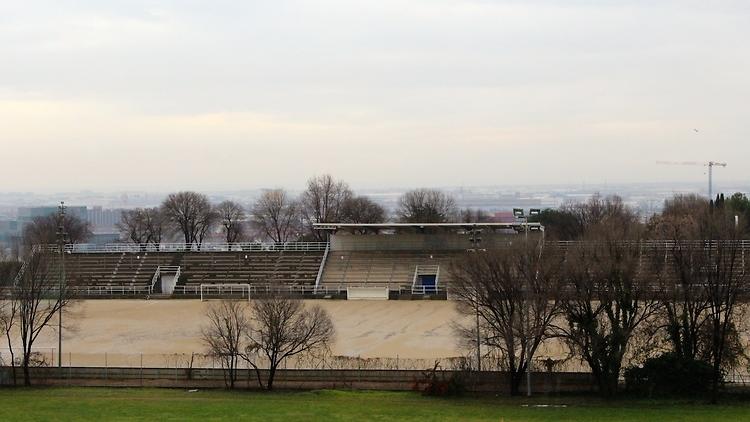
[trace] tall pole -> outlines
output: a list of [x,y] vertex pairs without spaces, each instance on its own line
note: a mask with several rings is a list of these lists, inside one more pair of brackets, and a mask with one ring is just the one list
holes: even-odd
[[[477,371],[481,371],[481,341],[480,326],[479,303],[479,294],[477,291],[476,296],[476,349],[477,367]],[[475,252],[475,253],[479,253],[478,242],[479,244],[478,231],[475,223],[472,227],[471,232],[470,241]]]
[[59,248],[61,267],[61,271],[58,288],[58,368],[62,371],[62,292],[66,277],[65,262],[65,248],[66,234],[64,225],[65,221],[65,206],[63,201],[61,201],[59,208],[58,244]]
[[[530,349],[531,349],[527,338],[527,342],[526,358],[527,374],[527,396],[530,397],[531,395],[531,362]],[[527,282],[527,284],[524,293],[526,297],[525,303],[524,310],[523,310],[527,325],[524,330],[528,337],[530,329],[530,317],[528,313],[529,311],[529,286]],[[528,215],[525,218],[525,248],[528,248]]]
[[476,314],[476,347],[477,367],[477,371],[481,371],[481,351],[480,347],[481,343],[480,337],[479,312],[478,296],[477,295]]
[[708,165],[708,195],[709,201],[713,199],[712,188],[712,174],[713,162],[709,162]]

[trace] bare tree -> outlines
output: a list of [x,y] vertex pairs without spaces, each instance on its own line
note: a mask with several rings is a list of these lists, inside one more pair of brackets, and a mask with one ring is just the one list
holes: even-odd
[[694,194],[679,194],[665,200],[661,215],[664,217],[673,217],[690,218],[694,220],[700,219],[703,217],[709,206],[709,200],[701,196]]
[[486,222],[491,221],[491,217],[482,209],[477,209],[465,208],[460,211],[459,216],[460,214],[459,220],[463,223],[482,223]]
[[662,214],[653,217],[649,223],[651,233],[655,238],[667,240],[665,255],[662,260],[664,284],[663,302],[664,316],[664,329],[674,352],[684,358],[707,361],[713,367],[712,389],[712,401],[716,402],[724,371],[737,363],[737,355],[744,353],[736,345],[741,344],[737,306],[738,296],[747,288],[749,280],[743,265],[742,253],[740,241],[745,229],[742,224],[735,224],[734,217],[735,210],[724,207],[724,202],[720,197],[713,203],[696,195],[678,195],[666,201]]
[[710,340],[705,334],[705,328],[709,318],[710,302],[709,293],[703,280],[703,264],[705,256],[701,242],[689,241],[685,239],[678,239],[667,246],[667,250],[655,257],[659,263],[655,265],[664,268],[660,271],[654,271],[654,279],[660,281],[662,299],[663,327],[673,351],[679,356],[686,359],[698,359],[705,355],[710,345]]
[[[308,307],[300,300],[272,297],[253,301],[249,308],[245,303],[226,300],[210,307],[207,313],[209,324],[202,331],[203,342],[207,345],[209,354],[220,361],[225,373],[225,381],[228,388],[233,388],[236,382],[239,359],[246,361],[254,370],[260,387],[272,391],[277,368],[289,357],[305,354],[313,354],[327,350],[335,332],[330,316],[318,305]],[[268,376],[264,383],[261,373],[261,364],[255,360],[258,356],[268,360],[269,365]]]
[[200,247],[206,235],[216,222],[217,216],[206,195],[194,192],[184,191],[183,192],[173,193],[166,198],[162,205],[162,209],[165,216],[175,231],[181,233],[187,246],[195,244]]
[[[23,234],[24,244],[28,251],[33,245],[50,244],[54,244],[58,241],[59,221],[59,217],[56,213],[51,215],[37,217],[33,218],[31,222],[24,227]],[[72,243],[82,243],[89,239],[92,235],[89,223],[82,220],[76,216],[70,214],[65,216],[63,226],[67,236],[67,242]]]
[[272,190],[266,190],[256,202],[253,207],[251,214],[252,226],[264,237],[278,243],[283,243],[294,239],[299,236],[300,226],[300,208],[299,203],[294,200],[282,189],[276,189]]
[[301,300],[273,297],[254,301],[251,308],[251,322],[252,326],[248,334],[248,347],[246,355],[248,363],[255,368],[260,386],[264,388],[258,366],[250,356],[258,355],[268,359],[269,365],[268,377],[265,386],[266,390],[272,390],[276,372],[279,366],[289,357],[304,354],[313,354],[327,350],[335,334],[334,326],[327,312],[318,305],[306,306]]
[[641,271],[641,228],[634,214],[626,210],[608,216],[587,229],[586,241],[575,244],[567,250],[562,276],[566,292],[562,307],[567,326],[559,328],[560,333],[573,352],[579,354],[590,367],[602,395],[609,396],[616,395],[621,368],[631,339],[639,326],[653,316],[659,308],[659,301],[652,291],[647,272]]
[[398,207],[396,212],[398,217],[401,222],[410,223],[441,223],[456,220],[458,211],[455,200],[449,195],[439,190],[421,189],[417,189],[405,193],[399,198]]
[[744,293],[750,283],[750,275],[745,267],[741,243],[744,227],[735,224],[733,216],[722,208],[714,209],[705,234],[702,264],[700,270],[707,294],[709,307],[708,324],[711,333],[709,361],[712,365],[714,373],[712,384],[712,402],[717,403],[719,390],[723,377],[723,369],[728,357],[732,340],[737,334],[738,303],[740,294]]
[[17,385],[17,375],[15,369],[15,355],[12,341],[12,337],[17,326],[18,312],[18,301],[13,300],[12,294],[9,294],[14,284],[14,279],[21,267],[22,262],[14,260],[10,260],[3,256],[0,260],[0,330],[5,338],[10,357],[10,365],[12,372],[14,385]]
[[147,233],[148,231],[147,243],[153,244],[157,246],[161,244],[166,230],[167,218],[161,208],[157,207],[144,209],[144,214]]
[[638,221],[638,217],[633,210],[626,206],[620,196],[615,195],[611,195],[603,197],[599,194],[595,194],[585,202],[568,203],[563,205],[562,209],[567,212],[573,215],[576,220],[579,233],[579,237],[585,235],[591,235],[591,230],[599,227],[606,228],[606,224],[614,224],[615,220],[625,223],[630,223]]
[[340,222],[353,223],[359,224],[368,223],[383,223],[386,219],[386,212],[383,207],[365,196],[353,196],[345,201],[342,208]]
[[125,211],[121,214],[121,220],[115,225],[120,232],[121,236],[136,244],[143,244],[147,243],[148,237],[148,232],[143,210],[139,208]]
[[656,248],[648,253],[650,269],[654,282],[661,287],[663,328],[675,354],[683,358],[690,359],[697,359],[707,355],[711,339],[704,335],[709,315],[710,301],[703,274],[707,265],[704,244],[701,240],[708,234],[705,229],[710,226],[711,211],[707,199],[694,195],[678,195],[666,201],[662,214],[653,216],[648,222],[649,232],[654,238],[666,241],[663,248]]
[[22,366],[25,385],[30,385],[31,381],[29,369],[32,363],[33,347],[38,337],[45,328],[49,327],[50,323],[58,313],[63,311],[70,303],[66,284],[61,281],[57,261],[51,254],[37,252],[28,256],[17,280],[10,293],[11,300],[16,302],[17,312],[17,325],[22,345]]
[[246,338],[250,328],[250,324],[247,315],[247,307],[246,302],[224,300],[210,306],[207,312],[208,325],[202,329],[202,339],[208,350],[208,355],[219,361],[224,371],[225,386],[230,389],[234,388],[238,373],[238,364],[243,357],[246,347]]
[[625,206],[621,197],[615,195],[604,197],[596,194],[584,202],[567,202],[558,209],[546,209],[541,212],[539,220],[545,228],[547,238],[558,240],[578,240],[585,236],[591,227],[595,227],[606,220],[610,221],[623,218],[630,219],[633,215],[632,211]]
[[228,200],[221,203],[215,208],[225,233],[226,243],[235,243],[243,236],[244,230],[245,212],[243,207],[239,204],[233,201]]
[[320,176],[315,176],[308,180],[307,189],[302,193],[301,200],[301,209],[303,218],[308,226],[308,234],[320,241],[325,240],[325,234],[313,229],[313,223],[339,222],[342,217],[341,213],[345,202],[354,195],[346,182],[335,180],[332,176],[327,174]]
[[124,211],[119,221],[116,225],[122,236],[134,243],[141,244],[153,244],[157,245],[161,243],[164,230],[165,217],[160,208],[136,208],[136,209]]
[[121,216],[121,220],[116,225],[122,236],[134,243],[139,244],[150,244],[159,245],[162,241],[166,217],[160,208],[138,208],[131,210],[124,211]]
[[472,254],[454,264],[451,270],[454,280],[451,286],[451,292],[458,299],[457,308],[463,315],[477,318],[477,324],[458,328],[467,345],[475,346],[478,334],[483,345],[499,351],[510,374],[510,393],[517,396],[524,373],[528,368],[540,344],[552,334],[552,321],[559,314],[560,308],[558,283],[561,258],[559,253],[543,253],[541,242],[532,241],[518,244],[507,250],[494,250]]
[[0,329],[5,338],[10,356],[10,365],[12,372],[14,385],[17,385],[17,375],[15,369],[15,355],[12,340],[13,334],[17,324],[18,314],[18,301],[13,300],[10,298],[0,298]]

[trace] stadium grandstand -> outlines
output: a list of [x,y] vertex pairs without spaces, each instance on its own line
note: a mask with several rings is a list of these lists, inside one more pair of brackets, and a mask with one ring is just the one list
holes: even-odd
[[385,223],[381,224],[316,224],[316,229],[327,231],[330,242],[318,287],[329,290],[346,291],[347,299],[440,298],[446,298],[446,287],[450,285],[450,263],[465,254],[478,250],[506,247],[520,234],[536,236],[543,234],[543,227],[538,223]]
[[[71,292],[80,297],[147,297],[152,298],[183,297],[247,297],[271,293],[285,293],[315,297],[357,299],[444,298],[450,281],[449,262],[468,252],[507,245],[520,235],[537,236],[543,233],[543,227],[537,223],[492,223],[356,224],[322,223],[314,225],[316,229],[326,232],[327,242],[249,243],[189,245],[173,243],[151,244],[134,244],[120,243],[103,245],[75,244],[65,246],[64,260],[65,278]],[[55,260],[60,260],[60,253],[52,255]]]
[[[188,245],[178,243],[144,244],[119,243],[104,245],[75,244],[66,246],[64,255],[65,279],[70,291],[77,297],[215,298],[220,297],[247,298],[274,293],[319,298],[351,299],[447,299],[451,281],[451,263],[469,253],[506,247],[525,237],[543,238],[544,228],[538,223],[391,223],[371,224],[317,223],[314,228],[326,233],[326,242],[248,243]],[[642,258],[665,263],[673,259],[668,241],[648,241],[642,244]],[[748,266],[745,256],[750,247],[750,242],[742,241],[740,265],[735,270],[744,272]],[[52,253],[56,268],[62,268],[59,253]],[[554,242],[558,251],[566,249],[567,242]],[[679,275],[662,272],[659,277],[675,277]]]

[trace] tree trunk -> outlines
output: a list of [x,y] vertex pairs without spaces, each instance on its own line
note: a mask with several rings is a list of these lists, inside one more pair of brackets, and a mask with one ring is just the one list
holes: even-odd
[[267,381],[266,388],[270,392],[273,388],[273,384],[278,363],[274,364],[275,363],[272,363],[269,369],[269,376]]
[[711,395],[710,404],[717,404],[718,402],[719,384],[720,386],[721,372],[720,361],[714,357],[713,372],[712,382],[711,389]]
[[619,376],[619,372],[607,371],[606,370],[601,373],[599,381],[600,394],[604,397],[611,398],[615,396],[618,390]]
[[525,371],[509,371],[510,381],[510,392],[511,396],[517,396],[521,395],[520,387],[523,377]]
[[13,385],[17,387],[17,376],[15,362],[15,356],[11,340],[10,339],[9,332],[6,332],[7,339],[8,343],[8,349],[10,354],[11,360],[11,367],[13,379]]
[[11,367],[13,379],[13,385],[16,386],[17,386],[17,374],[16,370],[15,361],[12,350],[11,353]]
[[721,330],[720,323],[715,319],[713,323],[712,343],[713,363],[712,361],[713,373],[711,389],[711,404],[718,404],[718,393],[721,376],[722,353],[723,349],[720,342]]
[[230,381],[230,389],[234,389],[237,376],[237,370],[236,372],[237,362],[237,357],[233,355],[230,359],[229,377]]
[[31,384],[30,372],[29,367],[29,357],[28,353],[24,355],[22,367],[23,366],[24,381],[24,385],[26,386],[30,386]]
[[260,389],[265,389],[265,387],[263,384],[261,375],[260,370],[257,366],[253,365],[254,369]]

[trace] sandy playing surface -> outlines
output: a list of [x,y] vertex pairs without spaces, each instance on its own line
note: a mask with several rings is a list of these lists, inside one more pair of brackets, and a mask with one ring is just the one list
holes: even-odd
[[[66,318],[71,327],[64,331],[63,353],[84,354],[158,354],[206,352],[200,338],[201,328],[205,323],[204,314],[210,303],[197,300],[89,300],[78,302]],[[463,355],[453,334],[452,322],[460,318],[452,301],[352,301],[318,300],[305,303],[320,305],[330,313],[338,334],[331,351],[336,355],[370,357],[435,358]],[[57,347],[56,332],[45,332],[37,343],[38,349]]]

